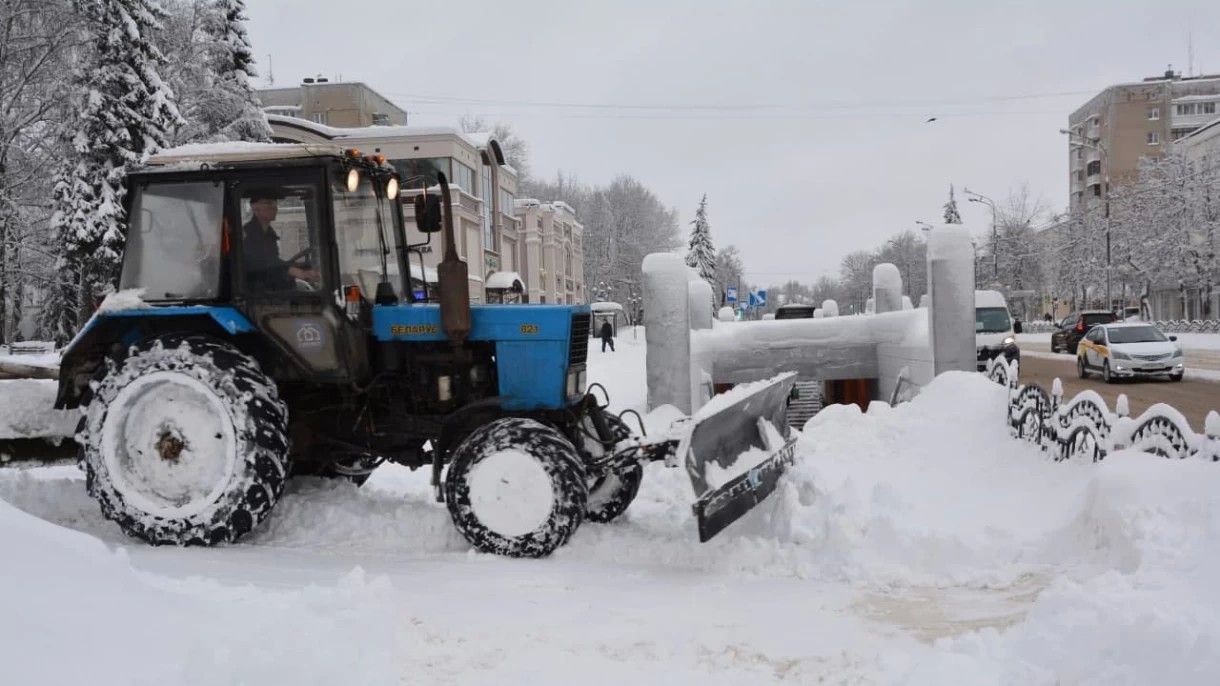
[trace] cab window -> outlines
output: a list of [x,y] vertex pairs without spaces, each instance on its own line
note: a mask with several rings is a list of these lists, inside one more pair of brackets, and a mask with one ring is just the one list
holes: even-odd
[[318,199],[314,183],[296,183],[286,180],[281,182],[252,183],[242,187],[239,194],[241,213],[241,236],[246,287],[248,292],[312,291],[320,286],[321,254],[318,236]]
[[206,181],[190,183],[154,183],[137,187],[133,201],[120,284],[121,289],[143,288],[146,300],[203,300],[215,298],[219,293],[222,255],[223,185],[217,182]]

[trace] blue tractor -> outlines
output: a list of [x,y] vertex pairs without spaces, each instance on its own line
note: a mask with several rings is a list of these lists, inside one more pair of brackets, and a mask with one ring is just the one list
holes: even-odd
[[[681,438],[639,439],[585,387],[591,313],[586,305],[470,305],[466,267],[456,252],[447,184],[414,199],[415,224],[428,237],[441,232],[444,252],[436,288],[424,277],[421,246],[407,244],[395,172],[381,157],[315,146],[238,144],[165,152],[128,177],[127,214],[129,225],[118,292],[109,298],[64,352],[56,406],[83,411],[76,438],[89,492],[123,532],[153,544],[206,545],[235,541],[268,517],[292,474],[324,475],[361,483],[384,461],[431,470],[436,497],[446,504],[458,529],[476,549],[512,556],[544,556],[565,543],[583,521],[608,522],[626,511],[640,487],[645,461],[667,459],[673,465]],[[742,498],[757,500],[758,472]]]

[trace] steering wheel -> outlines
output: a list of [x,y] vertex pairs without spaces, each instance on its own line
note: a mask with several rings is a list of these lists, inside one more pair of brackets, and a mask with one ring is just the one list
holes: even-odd
[[295,266],[302,267],[307,263],[301,260],[310,253],[312,249],[311,247],[306,247],[306,248],[283,261],[289,266]]

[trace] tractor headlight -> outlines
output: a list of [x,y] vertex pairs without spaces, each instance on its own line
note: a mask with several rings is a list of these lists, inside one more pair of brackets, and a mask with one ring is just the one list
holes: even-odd
[[386,198],[392,200],[398,198],[399,184],[397,177],[391,177],[386,183]]
[[348,170],[346,178],[346,188],[348,192],[355,192],[359,185],[360,179],[358,170],[354,168]]

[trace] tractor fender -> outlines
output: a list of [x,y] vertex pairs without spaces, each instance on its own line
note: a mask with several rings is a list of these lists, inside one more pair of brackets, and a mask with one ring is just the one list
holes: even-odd
[[83,392],[96,372],[108,359],[121,358],[133,345],[152,337],[178,333],[194,333],[210,335],[223,339],[253,331],[254,327],[245,316],[233,307],[191,306],[172,306],[96,312],[64,350],[61,361],[55,409],[75,408],[80,405]]
[[489,418],[497,418],[504,415],[502,405],[507,398],[503,396],[488,397],[465,405],[448,415],[443,422],[435,450],[435,454],[439,457],[444,457],[450,452],[470,433],[486,422],[474,423],[478,416],[486,414]]

